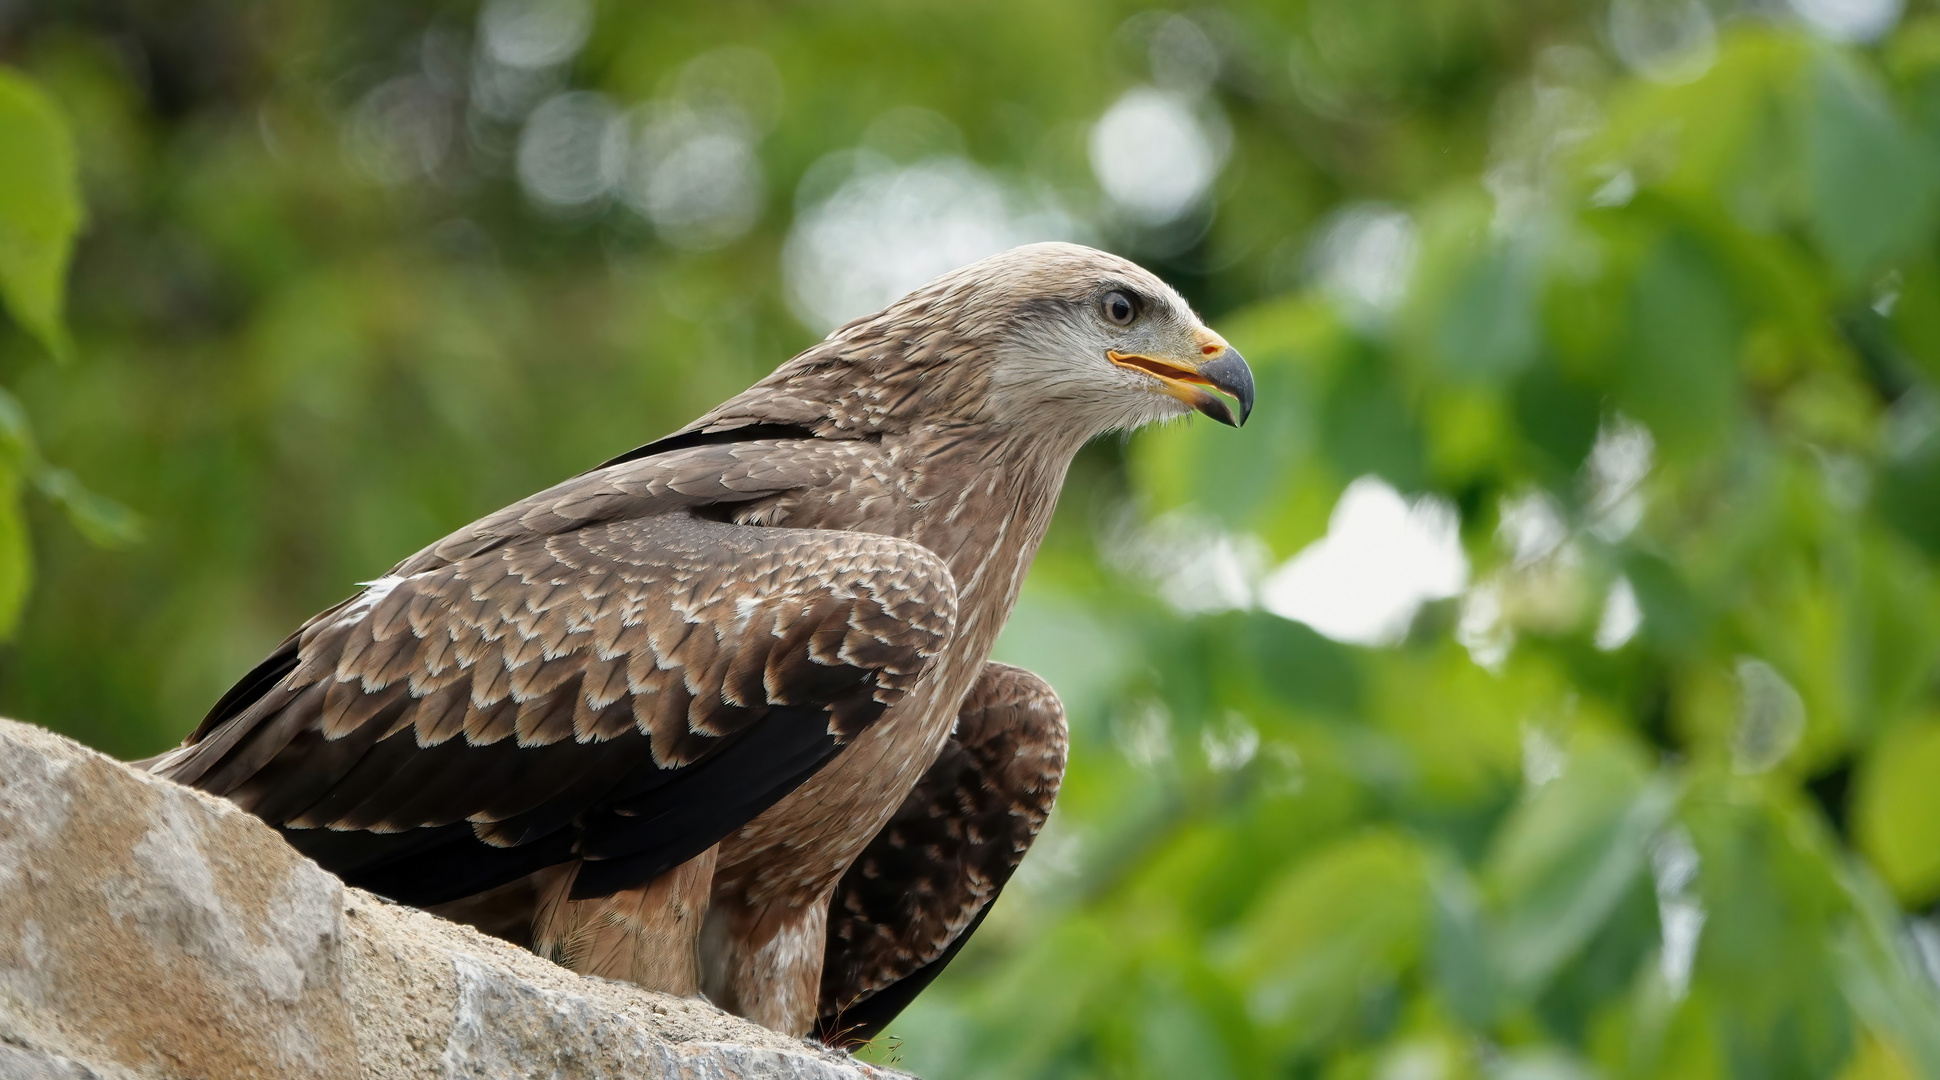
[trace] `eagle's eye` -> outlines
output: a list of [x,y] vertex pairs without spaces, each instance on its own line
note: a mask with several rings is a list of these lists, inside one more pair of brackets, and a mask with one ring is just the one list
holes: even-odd
[[1102,312],[1107,320],[1116,325],[1123,326],[1130,325],[1138,316],[1138,305],[1132,298],[1122,291],[1113,291],[1104,296],[1101,302]]

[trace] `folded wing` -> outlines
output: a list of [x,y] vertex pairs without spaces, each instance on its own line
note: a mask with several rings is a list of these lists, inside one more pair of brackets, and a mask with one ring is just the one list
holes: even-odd
[[702,446],[594,471],[455,533],[304,627],[219,703],[188,745],[154,762],[155,771],[229,797],[281,829],[293,844],[351,883],[422,906],[473,895],[570,858],[584,860],[573,891],[580,898],[636,886],[703,851],[795,788],[905,694],[951,637],[956,593],[946,565],[925,547],[896,538],[851,532],[749,527],[721,520],[720,507],[828,480],[841,461],[817,448],[774,442]]
[[846,874],[831,900],[816,1035],[831,1045],[854,1046],[871,1040],[943,970],[974,932],[1043,825],[1055,799],[1065,764],[1067,735],[1063,709],[1048,683],[1024,669],[990,662],[960,709],[955,730],[941,755]]

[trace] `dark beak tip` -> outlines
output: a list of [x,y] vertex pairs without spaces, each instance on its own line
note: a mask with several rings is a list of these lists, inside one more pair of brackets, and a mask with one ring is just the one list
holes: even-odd
[[1222,400],[1206,394],[1197,409],[1204,415],[1224,425],[1237,428],[1244,422],[1243,418],[1236,418],[1228,405]]
[[1255,387],[1251,369],[1239,351],[1229,346],[1218,357],[1200,369],[1199,374],[1215,388],[1233,397],[1239,405],[1237,419],[1233,417],[1231,411],[1223,409],[1225,416],[1213,415],[1213,418],[1234,427],[1241,427],[1250,416],[1255,399]]

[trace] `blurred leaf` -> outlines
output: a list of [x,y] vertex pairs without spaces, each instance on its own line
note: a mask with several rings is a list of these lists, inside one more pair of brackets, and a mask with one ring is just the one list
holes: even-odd
[[1588,1065],[1577,1060],[1575,1056],[1557,1048],[1542,1048],[1519,1049],[1504,1055],[1492,1075],[1503,1080],[1592,1080],[1597,1075]]
[[16,472],[23,473],[32,469],[39,464],[39,451],[34,441],[26,413],[16,396],[0,388],[0,455],[13,465]]
[[31,539],[27,529],[23,501],[25,474],[38,466],[38,457],[24,413],[13,396],[0,389],[0,640],[10,639],[15,632],[30,589],[32,574]]
[[1722,38],[1715,60],[1699,78],[1687,82],[1639,80],[1615,92],[1610,126],[1586,145],[1586,163],[1619,162],[1631,169],[1644,185],[1713,212],[1725,211],[1755,227],[1771,226],[1794,200],[1798,174],[1792,126],[1787,123],[1787,100],[1814,50],[1805,35],[1772,33],[1750,26]]
[[1448,642],[1440,647],[1389,658],[1376,669],[1383,676],[1375,682],[1366,717],[1381,732],[1392,734],[1410,756],[1412,795],[1425,807],[1503,805],[1520,783],[1524,724],[1561,717],[1568,692],[1548,666],[1539,662],[1514,665],[1502,674],[1493,674],[1475,664],[1464,650]]
[[1408,838],[1392,832],[1373,832],[1341,842],[1298,865],[1283,880],[1269,887],[1246,920],[1232,967],[1246,988],[1248,1011],[1287,1044],[1311,1044],[1353,1015],[1363,995],[1392,980],[1421,954],[1429,911],[1426,869],[1421,850]]
[[1667,822],[1675,804],[1675,792],[1667,781],[1651,776],[1632,751],[1609,737],[1584,733],[1573,746],[1564,772],[1533,792],[1501,827],[1483,878],[1496,912],[1495,962],[1511,985],[1526,992],[1539,988],[1603,923],[1647,864],[1650,841]]
[[1056,926],[1037,949],[1002,970],[978,989],[986,1006],[983,1018],[989,1030],[1002,1036],[987,1036],[972,1046],[966,1060],[951,1063],[968,1075],[997,1078],[1025,1075],[1058,1057],[1105,991],[1115,998],[1128,988],[1127,976],[1132,956],[1108,926],[1093,917],[1080,916]]
[[1730,1074],[1712,1015],[1710,999],[1700,986],[1683,995],[1672,991],[1656,971],[1641,972],[1628,999],[1617,1003],[1602,1016],[1595,1038],[1596,1053],[1611,1075],[1636,1080],[1709,1080]]
[[1721,1045],[1739,1068],[1773,1076],[1802,1078],[1826,1075],[1851,1055],[1857,1024],[1841,992],[1834,944],[1849,902],[1838,880],[1839,868],[1815,813],[1788,789],[1765,778],[1748,778],[1708,769],[1690,783],[1680,814],[1698,853],[1695,894],[1707,913],[1698,943],[1692,984],[1707,988]]
[[1879,512],[1886,522],[1931,555],[1940,555],[1940,432],[1931,432],[1911,445],[1902,448],[1889,459],[1880,474],[1876,497]]
[[1501,1007],[1505,988],[1491,949],[1490,926],[1482,906],[1482,896],[1472,879],[1457,866],[1437,865],[1433,875],[1434,918],[1433,971],[1449,1009],[1462,1021],[1477,1029],[1490,1027]]
[[30,81],[8,69],[0,67],[0,298],[17,321],[59,359],[70,351],[62,317],[62,295],[73,242],[82,220],[74,150],[67,126],[50,99]]
[[1129,1029],[1123,1043],[1130,1052],[1117,1073],[1166,1080],[1182,1076],[1205,1077],[1209,1080],[1261,1075],[1263,1064],[1247,1023],[1244,1003],[1225,979],[1207,968],[1203,951],[1193,939],[1168,935],[1145,950],[1147,956],[1136,1007],[1123,1016]]
[[141,518],[128,508],[89,490],[67,469],[45,467],[35,475],[35,486],[47,497],[63,509],[78,531],[93,544],[109,548],[124,547],[140,541],[143,531]]
[[1855,832],[1864,851],[1902,900],[1912,905],[1940,898],[1940,724],[1923,722],[1898,725],[1873,746],[1861,771],[1854,803]]
[[1168,997],[1149,1003],[1139,1025],[1139,1060],[1142,1074],[1156,1077],[1199,1076],[1212,1080],[1223,1080],[1236,1075],[1226,1058],[1225,1045],[1216,1027],[1190,1001]]
[[1896,294],[1888,316],[1897,340],[1920,366],[1927,379],[1940,378],[1940,265],[1930,256],[1908,261],[1901,273]]
[[1504,241],[1487,245],[1458,275],[1458,281],[1442,311],[1435,340],[1450,372],[1459,378],[1498,380],[1527,368],[1535,358],[1537,347],[1536,306],[1538,271],[1536,257],[1529,244]]
[[[1601,920],[1593,934],[1555,971],[1533,1003],[1533,1012],[1551,1036],[1569,1045],[1583,1046],[1622,1000],[1644,982],[1655,982],[1672,994],[1684,990],[1684,983],[1668,983],[1666,951],[1683,946],[1670,943],[1688,924],[1666,927],[1658,893],[1656,872],[1635,875],[1608,915]],[[1683,838],[1674,833],[1659,833],[1650,847],[1660,862],[1663,850],[1676,848]],[[1670,913],[1673,920],[1685,917],[1681,908]]]
[[0,458],[6,459],[16,476],[30,477],[33,486],[64,511],[69,521],[91,542],[103,547],[123,547],[138,541],[142,535],[140,518],[126,507],[90,491],[70,471],[48,465],[41,457],[24,409],[12,394],[0,388]]
[[32,577],[31,542],[27,532],[22,499],[24,484],[17,463],[0,457],[0,639],[10,638],[16,630],[28,595]]
[[1814,65],[1809,125],[1812,224],[1816,235],[1828,251],[1836,268],[1850,283],[1861,284],[1891,256],[1914,252],[1933,224],[1936,174],[1930,148],[1909,136],[1885,95],[1873,80],[1844,59],[1827,54]]
[[1841,982],[1848,998],[1877,1035],[1864,1041],[1855,1062],[1881,1071],[1874,1074],[1890,1076],[1895,1066],[1926,1077],[1940,1076],[1940,999],[1929,973],[1912,968],[1918,961],[1904,945],[1901,917],[1888,896],[1862,868],[1852,867],[1843,876],[1846,892],[1853,902],[1856,916],[1841,932],[1836,946]]
[[1552,478],[1572,478],[1591,452],[1602,420],[1603,401],[1596,389],[1568,377],[1556,363],[1536,364],[1515,383],[1512,393],[1512,413],[1530,448],[1541,455]]
[[1622,410],[1646,424],[1670,452],[1694,453],[1727,440],[1737,418],[1736,370],[1739,330],[1737,307],[1712,258],[1691,235],[1675,232],[1661,239],[1637,268],[1630,286],[1630,316],[1626,340],[1613,384]]
[[1344,718],[1358,715],[1364,699],[1365,682],[1357,656],[1351,648],[1325,638],[1306,625],[1262,612],[1249,613],[1239,625],[1236,644],[1250,654],[1256,673],[1271,696],[1301,708]]
[[1858,1051],[1839,1076],[1839,1080],[1919,1080],[1921,1075],[1894,1045],[1877,1037],[1870,1035],[1862,1040]]
[[1320,419],[1324,452],[1343,478],[1375,473],[1403,492],[1419,491],[1425,479],[1420,433],[1410,409],[1378,354],[1362,348],[1336,375],[1336,381],[1327,389]]
[[1534,359],[1539,344],[1537,314],[1540,280],[1540,253],[1531,231],[1509,234],[1492,226],[1497,207],[1477,190],[1438,200],[1424,211],[1422,264],[1408,314],[1423,349],[1452,380],[1495,382],[1526,368]]

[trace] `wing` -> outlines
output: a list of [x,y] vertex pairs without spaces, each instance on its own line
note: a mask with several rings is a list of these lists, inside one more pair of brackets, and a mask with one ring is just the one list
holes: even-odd
[[576,898],[633,887],[698,854],[795,788],[903,695],[947,642],[954,627],[955,587],[943,562],[919,544],[872,534],[743,526],[697,516],[693,508],[759,497],[789,485],[741,444],[710,446],[599,471],[492,516],[413,557],[351,601],[314,619],[220,702],[191,744],[158,760],[155,771],[227,796],[282,829],[293,844],[350,882],[420,907],[478,893],[555,863],[581,858]]
[[1034,674],[1009,665],[989,663],[963,704],[953,734],[939,758],[841,880],[831,900],[816,1035],[831,1045],[856,1046],[872,1039],[938,975],[971,936],[1041,828],[1055,799],[1065,765],[1067,734],[1063,710],[1051,687]]

